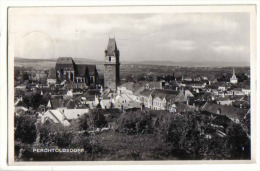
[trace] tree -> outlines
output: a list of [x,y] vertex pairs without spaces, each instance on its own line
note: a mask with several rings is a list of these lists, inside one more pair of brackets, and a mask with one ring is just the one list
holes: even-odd
[[105,117],[101,111],[103,110],[91,110],[89,114],[91,117],[89,118],[93,119],[89,121],[91,121],[90,124],[93,127],[97,128],[101,128],[107,126],[107,122]]
[[89,129],[90,128],[101,128],[107,126],[107,122],[105,117],[102,113],[102,110],[101,110],[93,109],[95,110],[90,110],[90,112],[83,115],[78,119],[78,126],[79,130],[85,130],[85,131]]
[[23,73],[23,77],[22,75],[23,80],[29,80],[30,74],[29,76],[28,72]]
[[44,103],[43,96],[41,94],[37,93],[36,93],[32,96],[31,103],[33,108],[36,109],[42,104]]
[[68,147],[71,145],[73,136],[75,132],[74,131],[69,128],[71,127],[64,126],[60,124],[46,123],[44,124],[39,126],[40,140],[40,142],[46,144],[44,145],[48,145],[53,146],[51,145],[62,147]]
[[243,129],[240,124],[232,123],[227,129],[227,139],[228,137],[227,144],[227,148],[230,149],[230,154],[232,159],[239,159],[250,158],[250,140],[246,133]]
[[131,74],[127,74],[129,75],[126,75],[126,82],[132,82],[133,80],[133,78]]
[[238,80],[238,82],[243,82],[249,79],[248,78],[245,74],[246,73],[239,73],[237,74],[236,75],[236,76]]
[[135,112],[130,112],[122,114],[118,120],[117,121],[117,126],[116,130],[119,132],[130,134],[134,134],[143,132],[144,133],[152,133],[153,131],[152,123],[152,119],[151,115],[144,112],[137,111]]
[[50,96],[49,92],[46,92],[44,93],[42,98],[45,104],[47,104],[50,99],[51,99],[51,94]]
[[82,115],[77,121],[76,125],[78,126],[78,130],[82,130],[87,131],[88,130],[90,126],[89,125],[89,115],[86,113]]
[[136,79],[138,81],[136,82],[145,81],[145,77],[142,75],[138,75]]
[[24,115],[20,115],[22,116],[15,116],[15,140],[17,141],[21,141],[21,142],[30,144],[34,142],[35,142],[36,138],[36,127],[35,122],[36,124],[36,118],[32,116]]

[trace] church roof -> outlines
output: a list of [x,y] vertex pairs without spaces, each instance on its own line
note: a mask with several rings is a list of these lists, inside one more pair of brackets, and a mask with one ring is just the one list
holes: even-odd
[[74,61],[71,57],[59,57],[56,63],[56,70],[65,69],[65,68],[70,70],[74,70],[76,66],[75,62]]
[[106,51],[107,49],[107,55],[110,56],[114,56],[114,51],[118,50],[117,49],[117,47],[116,42],[114,38],[109,38],[108,45]]
[[83,76],[87,73],[86,72],[90,75],[88,76],[95,76],[96,72],[96,66],[94,65],[77,64],[77,70],[78,72],[77,76]]
[[77,72],[78,70],[77,76],[85,76],[86,72],[86,65],[77,65]]
[[74,59],[73,61],[72,57],[59,57],[56,63],[57,64],[75,64]]
[[94,65],[87,65],[88,72],[90,76],[94,76],[96,73],[96,66]]

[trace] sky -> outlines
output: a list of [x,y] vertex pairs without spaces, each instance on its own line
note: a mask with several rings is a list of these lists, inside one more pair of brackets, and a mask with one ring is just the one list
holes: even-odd
[[51,58],[65,57],[82,58],[100,60],[104,60],[104,51],[107,45],[109,37],[115,37],[120,53],[120,61],[126,61],[200,61],[223,62],[223,61],[250,62],[250,20],[249,13],[144,13],[97,14],[79,13],[72,13],[65,10],[57,12],[53,11],[49,13],[47,9],[33,9],[29,10],[17,9],[9,10],[9,35],[14,35],[14,53],[16,57],[48,59]]

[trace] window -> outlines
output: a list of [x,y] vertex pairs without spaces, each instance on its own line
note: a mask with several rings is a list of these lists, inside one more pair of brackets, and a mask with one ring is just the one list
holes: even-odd
[[111,57],[109,57],[109,61],[111,61]]

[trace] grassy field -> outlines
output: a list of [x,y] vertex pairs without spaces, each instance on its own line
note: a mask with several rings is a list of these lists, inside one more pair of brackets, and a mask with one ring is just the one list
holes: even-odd
[[159,138],[151,134],[139,135],[129,135],[112,131],[108,131],[98,134],[94,135],[94,137],[90,137],[96,139],[102,150],[98,152],[90,153],[92,152],[78,153],[32,153],[32,147],[33,146],[29,145],[30,148],[25,152],[22,159],[18,159],[16,155],[16,161],[78,161],[124,161],[147,160],[183,160],[187,159],[179,153],[172,152],[169,146],[161,141]]

